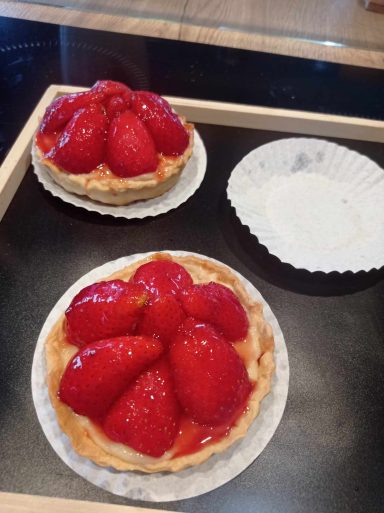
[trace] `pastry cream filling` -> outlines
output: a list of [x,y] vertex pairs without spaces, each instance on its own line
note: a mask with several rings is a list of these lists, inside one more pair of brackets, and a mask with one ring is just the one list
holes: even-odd
[[77,414],[77,420],[84,428],[95,442],[108,453],[119,458],[120,459],[129,463],[142,464],[148,464],[156,462],[168,460],[172,457],[172,451],[168,451],[160,457],[156,458],[140,453],[136,451],[127,445],[114,442],[110,439],[86,417]]

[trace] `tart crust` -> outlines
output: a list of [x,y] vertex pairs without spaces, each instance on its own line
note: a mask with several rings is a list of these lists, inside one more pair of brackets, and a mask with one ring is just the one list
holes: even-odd
[[35,139],[32,150],[33,162],[35,166],[42,166],[49,174],[55,182],[70,193],[87,196],[96,201],[107,204],[118,205],[126,205],[135,201],[148,199],[160,196],[169,190],[175,185],[192,154],[194,141],[194,125],[185,122],[184,118],[180,118],[189,134],[189,145],[181,156],[175,157],[160,155],[159,164],[156,172],[140,175],[130,178],[124,178],[116,176],[105,166],[86,174],[72,174],[55,165],[52,160],[45,158],[43,153],[37,145]]
[[50,399],[55,410],[60,427],[69,438],[75,451],[82,456],[88,458],[99,465],[112,467],[120,471],[137,470],[145,472],[176,471],[205,462],[212,454],[222,452],[245,435],[252,422],[258,414],[261,401],[270,392],[272,376],[275,368],[273,356],[274,344],[272,329],[265,321],[262,314],[262,305],[251,298],[239,280],[226,266],[194,256],[175,257],[165,253],[155,253],[149,257],[136,262],[108,276],[104,280],[117,279],[128,280],[139,266],[148,261],[158,259],[169,259],[183,265],[192,276],[194,283],[216,281],[229,287],[236,293],[247,313],[250,325],[247,338],[234,344],[235,348],[244,362],[250,379],[255,385],[248,401],[247,407],[224,438],[205,447],[197,452],[173,458],[171,451],[160,458],[149,457],[138,453],[121,444],[117,444],[106,437],[104,433],[87,418],[74,413],[71,408],[59,400],[58,393],[61,378],[68,362],[79,349],[75,346],[69,343],[65,334],[65,318],[63,314],[53,328],[47,338],[45,347],[47,367],[47,381]]

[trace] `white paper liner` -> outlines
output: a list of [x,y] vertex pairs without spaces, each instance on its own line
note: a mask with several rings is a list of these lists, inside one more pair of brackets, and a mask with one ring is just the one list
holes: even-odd
[[304,138],[291,138],[276,141],[262,146],[249,153],[234,169],[229,180],[227,195],[239,218],[268,250],[282,261],[310,271],[337,272],[368,270],[381,267],[384,263],[384,210],[383,206],[384,190],[384,172],[376,163],[364,156],[337,144],[321,140]]
[[[282,417],[288,395],[289,371],[288,355],[283,335],[276,319],[269,306],[254,286],[237,272],[231,269],[234,274],[239,278],[252,298],[263,304],[264,318],[272,326],[275,342],[275,351],[274,355],[276,367],[270,394],[262,401],[260,413],[251,426],[245,438],[237,442],[223,453],[212,457],[201,465],[173,473],[144,474],[139,472],[119,472],[113,469],[101,467],[75,453],[67,437],[58,426],[55,412],[51,405],[46,384],[46,364],[44,347],[46,338],[55,323],[65,310],[73,297],[84,287],[138,260],[148,257],[151,253],[136,254],[107,263],[89,272],[70,287],[53,308],[45,322],[38,339],[33,360],[31,381],[33,399],[39,421],[48,440],[59,457],[74,471],[92,483],[112,493],[133,499],[160,502],[180,500],[197,496],[210,491],[228,482],[248,467],[263,450],[271,439]],[[175,256],[195,255],[219,263],[215,260],[195,253],[180,251],[166,251]]]
[[48,192],[64,201],[75,206],[84,208],[89,211],[97,212],[101,214],[108,215],[118,218],[120,217],[128,219],[151,217],[165,213],[181,205],[194,194],[199,187],[205,175],[207,163],[207,156],[204,144],[199,134],[195,128],[194,133],[194,146],[192,155],[181,174],[179,179],[174,187],[159,197],[135,202],[131,204],[122,206],[108,205],[95,201],[85,196],[76,195],[65,190],[53,180],[46,168],[36,160],[34,153],[32,153],[32,163],[34,167],[34,171],[39,181]]

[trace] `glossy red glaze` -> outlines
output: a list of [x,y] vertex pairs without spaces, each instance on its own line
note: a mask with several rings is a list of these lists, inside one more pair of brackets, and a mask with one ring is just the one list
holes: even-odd
[[200,424],[215,426],[221,425],[230,420],[233,414],[249,395],[251,386],[246,368],[243,362],[233,346],[210,325],[188,317],[179,329],[178,333],[171,345],[169,356],[173,371],[176,393],[179,401],[187,415]]
[[132,177],[143,174],[155,172],[158,165],[158,155],[152,138],[145,126],[133,112],[127,110],[123,112],[111,121],[106,146],[106,160],[110,168],[115,175],[122,177]]
[[36,144],[37,146],[42,152],[44,154],[48,153],[55,145],[60,137],[60,133],[56,132],[46,134],[42,134],[39,130],[36,135]]
[[130,281],[134,283],[140,283],[144,285],[152,299],[169,294],[176,296],[181,289],[191,286],[193,282],[191,277],[184,267],[175,262],[167,260],[154,260],[139,267],[131,278]]
[[60,400],[69,406],[77,413],[94,419],[100,418],[106,413],[113,403],[126,389],[131,382],[136,377],[151,364],[159,358],[163,351],[161,342],[151,337],[139,336],[125,336],[95,342],[80,349],[68,364],[61,379],[59,393]]
[[228,435],[242,414],[246,412],[248,400],[250,395],[256,386],[253,385],[249,395],[245,399],[239,407],[234,413],[229,421],[219,426],[205,426],[195,423],[188,417],[183,415],[180,421],[180,426],[179,433],[176,439],[173,447],[174,451],[173,458],[180,457],[197,452],[208,446],[218,442]]
[[[122,83],[108,80],[100,80],[88,91],[65,95],[53,101],[46,110],[36,136],[36,144],[45,157],[67,172],[74,174],[86,174],[104,165],[108,166],[113,175],[123,178],[133,177],[148,173],[156,173],[160,181],[165,178],[160,153],[169,157],[181,155],[189,145],[189,134],[166,100],[154,93],[142,92],[136,93]],[[101,119],[96,119],[94,113],[82,114],[82,109],[91,109],[100,108]]]
[[132,108],[136,115],[144,122],[154,139],[157,150],[161,153],[168,156],[177,156],[183,154],[189,143],[189,134],[181,122],[177,114],[173,112],[171,107],[165,99],[154,93],[143,91],[138,91],[133,93],[132,98]]
[[108,338],[132,334],[147,298],[147,294],[143,286],[137,285],[119,280],[110,280],[96,283],[82,289],[72,300],[65,313],[67,322],[66,331],[68,339],[71,343],[80,347],[89,343]]

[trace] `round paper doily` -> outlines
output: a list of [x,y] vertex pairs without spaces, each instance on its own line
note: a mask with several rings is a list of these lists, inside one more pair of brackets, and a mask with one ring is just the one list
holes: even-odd
[[234,169],[229,180],[227,195],[239,218],[268,250],[282,261],[309,271],[338,272],[368,270],[381,267],[384,263],[384,210],[382,206],[384,195],[384,171],[374,162],[366,157],[337,144],[317,139],[292,138],[275,141],[262,146],[249,153]]
[[[175,473],[144,474],[139,472],[119,472],[113,469],[101,467],[75,453],[67,437],[60,429],[56,420],[56,415],[51,405],[46,384],[46,367],[44,347],[46,337],[73,297],[84,287],[140,259],[147,257],[152,253],[136,254],[107,263],[89,272],[70,287],[53,308],[45,322],[38,339],[34,356],[32,370],[32,395],[38,418],[42,428],[50,444],[61,459],[74,471],[92,483],[110,492],[136,500],[159,502],[187,499],[210,491],[228,482],[249,466],[262,451],[271,439],[282,417],[288,395],[289,371],[288,355],[283,335],[276,319],[268,305],[254,286],[237,272],[232,270],[241,281],[251,296],[263,305],[263,311],[266,321],[272,326],[275,342],[275,360],[276,368],[272,383],[272,389],[269,395],[262,401],[259,415],[254,421],[245,438],[236,443],[223,453],[212,457],[203,464]],[[167,251],[167,253],[180,256],[193,255],[215,261],[202,255],[180,251]]]
[[84,208],[89,211],[97,212],[101,214],[129,219],[151,217],[165,213],[179,206],[192,196],[199,187],[205,175],[207,164],[207,156],[204,143],[195,128],[194,139],[194,147],[192,155],[175,186],[163,195],[155,198],[140,201],[124,206],[107,205],[93,200],[85,196],[76,195],[66,191],[54,181],[46,169],[42,165],[38,163],[32,151],[32,162],[36,176],[45,189],[55,196],[66,202],[78,207]]

